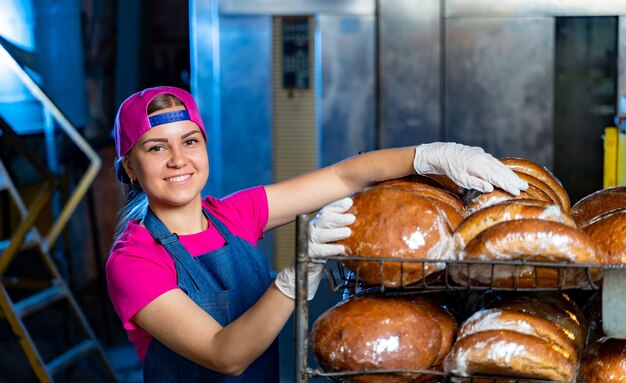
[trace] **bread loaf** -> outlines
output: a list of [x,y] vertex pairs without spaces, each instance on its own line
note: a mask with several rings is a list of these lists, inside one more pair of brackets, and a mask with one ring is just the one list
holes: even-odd
[[579,380],[582,383],[626,383],[626,340],[608,338],[604,337],[594,342],[586,349],[580,365]]
[[601,215],[612,211],[626,208],[626,186],[617,186],[615,187],[599,190],[583,198],[574,204],[571,209],[571,214],[577,225],[581,227],[586,225],[592,219]]
[[490,330],[508,330],[538,337],[558,345],[563,351],[563,355],[572,363],[576,364],[578,361],[578,353],[576,344],[570,339],[565,334],[558,325],[542,317],[517,311],[502,309],[487,309],[475,313],[463,323],[458,333],[457,340],[478,332]]
[[549,205],[553,203],[549,196],[537,188],[530,184],[528,189],[520,192],[519,196],[515,196],[501,189],[496,189],[488,193],[483,193],[473,190],[467,192],[464,197],[466,204],[466,214],[471,214],[479,210],[498,203],[506,201],[513,201],[522,200],[527,201],[531,200],[537,204],[544,205]]
[[546,168],[536,163],[526,159],[508,157],[506,158],[501,158],[500,161],[513,170],[528,174],[540,180],[550,187],[557,195],[561,203],[560,203],[564,210],[569,211],[571,205],[569,197],[565,189],[559,180]]
[[619,210],[614,210],[599,216],[591,220],[587,225],[582,228],[598,246],[605,256],[604,261],[609,264],[626,264],[626,208]]
[[548,196],[552,202],[561,207],[563,207],[559,198],[555,191],[542,181],[528,174],[518,171],[514,170],[515,174],[530,185],[534,186],[540,190]]
[[468,376],[474,374],[511,376],[526,378],[546,379],[563,382],[570,382],[575,377],[577,365],[571,361],[563,350],[557,345],[541,338],[509,330],[488,330],[471,334],[458,340],[444,362],[444,370],[461,376]]
[[465,209],[462,201],[454,195],[446,190],[441,186],[437,186],[435,181],[426,177],[418,175],[412,175],[406,177],[384,181],[377,183],[376,187],[389,187],[414,192],[424,197],[428,197],[447,222],[452,231],[461,223],[465,216]]
[[451,206],[458,211],[461,215],[465,216],[465,208],[462,200],[452,193],[442,187],[437,187],[432,184],[421,180],[426,177],[416,175],[412,175],[406,177],[388,180],[377,183],[376,186],[392,187],[404,190],[416,192],[422,196],[434,198]]
[[467,243],[482,231],[500,222],[519,219],[532,218],[541,219],[563,223],[569,226],[575,226],[571,217],[559,207],[555,205],[545,205],[523,200],[510,200],[489,206],[475,212],[465,219],[456,229],[453,235],[456,250],[459,251],[464,248]]
[[[356,221],[351,225],[352,235],[346,239],[336,242],[344,245],[345,251],[343,255],[347,256],[369,258],[398,258],[410,260],[420,259],[435,260],[450,259],[454,257],[451,240],[451,231],[438,211],[430,200],[413,192],[387,187],[373,187],[353,195],[354,203],[349,212],[356,215]],[[367,284],[394,287],[404,286],[418,282],[428,275],[445,267],[445,263],[427,262],[406,262],[371,260],[347,260],[342,263],[354,272],[357,277]]]
[[445,175],[427,174],[426,176],[433,179],[442,185],[447,190],[454,194],[458,197],[461,198],[467,190],[462,187],[458,185],[448,177]]
[[[408,299],[378,296],[380,297],[355,297],[342,302],[327,311],[314,322],[310,337],[313,354],[323,370],[328,372],[394,369],[426,370],[434,363],[441,349],[441,328],[430,312],[433,307],[429,304],[422,305]],[[417,374],[373,374],[365,375],[344,376],[347,381],[356,383],[377,382],[387,382],[398,383],[411,382],[420,376]]]
[[566,294],[557,292],[536,292],[531,295],[523,295],[507,296],[501,297],[488,305],[488,308],[515,311],[526,313],[534,316],[543,318],[557,325],[568,339],[572,340],[576,345],[579,352],[583,350],[585,342],[587,330],[587,324],[582,312],[575,302]]
[[[470,261],[526,261],[555,263],[601,264],[603,259],[590,237],[580,230],[561,223],[537,219],[521,219],[498,223],[484,230],[471,240],[459,254],[459,259]],[[457,283],[466,284],[473,280],[479,284],[503,287],[564,287],[587,286],[589,282],[584,268],[542,267],[499,265],[455,265],[450,268],[450,274]],[[594,279],[600,276],[601,269],[591,269]]]
[[441,332],[441,345],[437,356],[433,362],[431,367],[435,367],[441,365],[446,355],[449,353],[456,338],[458,329],[458,324],[452,315],[445,309],[438,304],[422,295],[411,295],[407,298],[415,303],[431,316],[435,322],[439,325]]

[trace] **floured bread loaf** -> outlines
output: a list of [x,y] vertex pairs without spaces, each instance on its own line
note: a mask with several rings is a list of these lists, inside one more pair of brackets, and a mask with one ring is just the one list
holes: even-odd
[[526,378],[546,379],[563,382],[571,382],[575,377],[577,364],[571,361],[566,352],[557,345],[542,338],[509,330],[488,330],[471,334],[458,340],[444,362],[444,370],[457,375],[466,376],[476,374],[512,376]]
[[609,264],[626,264],[626,209],[614,210],[608,213],[598,216],[581,229],[587,233],[605,255],[605,262]]
[[[427,370],[439,356],[442,337],[441,328],[431,312],[433,308],[431,303],[422,303],[398,297],[355,297],[342,302],[327,311],[314,322],[310,337],[313,354],[323,370],[328,372],[391,369]],[[346,380],[353,383],[386,382],[397,383],[412,382],[420,375],[412,374],[371,374],[367,375],[344,376]]]
[[563,355],[572,363],[577,363],[578,359],[577,345],[564,333],[558,325],[542,317],[518,311],[503,309],[487,309],[475,313],[463,323],[458,333],[458,339],[460,339],[478,332],[490,330],[508,330],[538,337],[558,345],[563,351]]
[[466,215],[465,207],[461,199],[441,186],[436,186],[435,182],[427,177],[416,175],[411,175],[405,177],[383,181],[376,184],[376,186],[391,187],[414,192],[422,196],[431,198],[434,205],[439,209],[450,224],[452,231],[461,222]]
[[427,181],[430,178],[414,174],[409,176],[378,182],[376,186],[394,187],[399,189],[411,191],[415,192],[424,197],[430,197],[445,203],[451,206],[463,216],[465,216],[465,206],[462,200],[454,194],[445,189],[443,186],[437,186],[434,180]]
[[458,185],[448,177],[445,175],[427,174],[426,176],[431,178],[441,184],[444,188],[457,196],[461,198],[467,190],[462,187]]
[[604,337],[589,345],[585,352],[580,365],[579,377],[579,381],[583,383],[622,383],[626,382],[626,340],[608,338]]
[[495,300],[488,305],[488,308],[515,311],[521,312],[546,319],[558,326],[568,339],[571,339],[576,345],[579,353],[583,350],[587,332],[587,325],[586,320],[577,304],[567,294],[556,292],[537,292],[527,295],[506,296]]
[[441,365],[446,355],[449,353],[456,338],[458,329],[458,324],[452,315],[446,310],[438,304],[422,295],[411,295],[406,297],[421,307],[428,313],[439,326],[441,331],[441,346],[437,356],[431,365],[434,367]]
[[513,201],[522,200],[526,202],[528,201],[532,201],[540,205],[549,205],[553,203],[549,196],[537,188],[530,184],[528,189],[520,192],[519,196],[515,196],[501,189],[496,189],[488,193],[483,193],[473,190],[470,191],[465,194],[464,199],[466,206],[466,210],[467,214],[471,214],[479,210],[495,204],[507,201]]
[[562,207],[560,199],[555,191],[542,181],[541,180],[530,175],[519,171],[514,170],[515,174],[530,185],[534,186],[540,190],[548,196],[552,202]]
[[[353,195],[354,203],[349,212],[356,216],[356,221],[351,225],[352,235],[346,239],[336,242],[345,246],[344,256],[369,258],[390,258],[440,260],[452,259],[454,255],[452,248],[451,230],[430,199],[408,191],[386,187],[373,187]],[[445,267],[445,263],[427,262],[401,262],[373,260],[347,260],[342,263],[355,272],[355,276],[367,284],[394,287],[409,285],[417,282],[432,273],[441,270]]]
[[536,163],[526,159],[508,157],[506,158],[501,158],[500,161],[513,170],[520,172],[525,173],[538,179],[550,187],[557,195],[561,205],[565,211],[569,211],[571,205],[569,197],[565,189],[559,180],[546,168]]
[[467,243],[482,231],[500,222],[519,219],[534,218],[563,223],[569,226],[575,226],[571,217],[558,206],[538,204],[531,200],[510,200],[489,206],[475,212],[464,220],[456,229],[453,235],[456,250],[459,251],[464,248]]
[[578,226],[582,227],[588,224],[592,219],[601,215],[612,211],[626,208],[626,186],[619,186],[615,187],[599,190],[583,198],[574,204],[571,209],[571,214]]
[[[540,219],[521,219],[498,223],[484,230],[468,242],[458,256],[460,260],[475,261],[527,261],[553,263],[601,264],[603,258],[590,237],[580,230],[564,224]],[[570,268],[543,266],[539,267],[522,265],[518,266],[497,264],[491,265],[465,265],[461,264],[450,268],[450,274],[457,283],[466,284],[472,281],[484,285],[491,285],[499,287],[564,287],[587,286],[589,282],[584,268]],[[591,270],[594,280],[599,277],[601,270],[593,268]]]

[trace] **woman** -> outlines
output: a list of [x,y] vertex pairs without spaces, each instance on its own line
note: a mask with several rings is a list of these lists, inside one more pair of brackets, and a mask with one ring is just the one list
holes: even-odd
[[[356,192],[376,181],[400,177],[416,172],[446,174],[461,186],[486,191],[492,190],[494,185],[516,194],[528,186],[502,164],[481,150],[447,142],[370,152],[279,183],[244,190],[221,199],[200,196],[209,174],[205,131],[196,104],[189,93],[174,87],[156,87],[134,94],[121,104],[115,123],[115,137],[117,154],[116,171],[119,180],[131,185],[131,199],[120,220],[119,231],[106,267],[110,298],[144,364],[144,381],[149,382],[241,381],[252,382],[278,382],[277,336],[294,310],[295,273],[292,265],[279,272],[275,281],[271,281],[267,260],[255,246],[265,232],[294,220],[297,215],[314,211],[327,204]],[[336,255],[344,249],[340,246],[326,243],[350,236],[349,224],[356,218],[344,212],[351,206],[351,199],[346,198],[326,207],[310,225],[309,251],[311,255]],[[321,278],[322,265],[309,265],[309,300],[313,297]]]

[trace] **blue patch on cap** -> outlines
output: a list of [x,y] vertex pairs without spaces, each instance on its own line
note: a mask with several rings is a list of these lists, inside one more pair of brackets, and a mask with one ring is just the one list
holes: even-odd
[[149,117],[149,122],[151,127],[154,127],[160,125],[178,121],[190,120],[189,114],[187,110],[178,110],[174,111],[155,115]]

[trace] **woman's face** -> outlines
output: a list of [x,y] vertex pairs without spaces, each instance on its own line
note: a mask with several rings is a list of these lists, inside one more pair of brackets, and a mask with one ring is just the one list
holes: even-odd
[[[204,138],[199,127],[193,122],[186,120],[155,126],[142,136],[124,159],[124,167],[131,178],[137,180],[142,188],[146,193],[153,208],[160,207],[184,206],[200,198],[202,189],[207,182],[209,171],[208,157]],[[182,106],[161,110],[150,115],[165,113],[177,110],[184,110]]]

